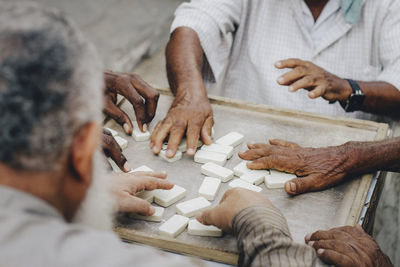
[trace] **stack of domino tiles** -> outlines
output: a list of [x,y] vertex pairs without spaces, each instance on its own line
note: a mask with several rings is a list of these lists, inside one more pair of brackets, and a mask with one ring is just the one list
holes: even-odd
[[244,140],[244,136],[241,134],[236,132],[232,132],[216,140],[216,142],[208,146],[204,144],[201,149],[195,154],[194,161],[198,163],[203,163],[203,164],[211,162],[217,164],[221,166],[225,165],[226,161],[232,157],[234,151],[234,147],[239,146]]

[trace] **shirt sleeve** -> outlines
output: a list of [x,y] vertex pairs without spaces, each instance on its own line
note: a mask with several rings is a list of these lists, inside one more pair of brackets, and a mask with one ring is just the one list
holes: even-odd
[[400,90],[400,23],[400,1],[392,0],[387,10],[387,13],[383,22],[382,27],[380,31],[380,41],[379,50],[380,60],[383,67],[382,71],[379,75],[377,81],[383,81],[389,83],[395,87]]
[[[231,40],[232,36],[240,22],[243,0],[193,0],[189,3],[184,3],[179,6],[175,13],[175,18],[171,27],[171,33],[176,29],[180,27],[188,27],[194,30],[197,34],[206,57],[205,64],[203,71],[203,75],[205,79],[209,79],[209,82],[216,82],[220,77],[224,70],[225,65],[228,60],[231,48]],[[211,73],[206,74],[207,70]]]
[[240,212],[235,218],[233,223],[234,227],[234,232],[238,239],[238,247],[240,252],[239,261],[239,266],[294,266],[314,266],[316,261],[316,256],[314,250],[306,244],[298,244],[293,242],[285,219],[281,213],[275,209],[259,206],[248,208]]

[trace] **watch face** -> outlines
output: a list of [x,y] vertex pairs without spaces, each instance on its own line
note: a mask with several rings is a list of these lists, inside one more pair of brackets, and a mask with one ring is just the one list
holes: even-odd
[[360,110],[362,108],[365,97],[365,95],[361,93],[362,94],[352,94],[349,100],[348,107],[347,105],[346,111],[348,111],[348,112]]

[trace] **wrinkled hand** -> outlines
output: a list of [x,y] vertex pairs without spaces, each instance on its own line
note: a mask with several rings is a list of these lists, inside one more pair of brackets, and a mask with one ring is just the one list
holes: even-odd
[[132,122],[128,115],[121,109],[117,105],[117,95],[119,94],[125,97],[133,106],[136,115],[136,119],[139,126],[140,130],[144,132],[148,129],[148,125],[152,120],[156,114],[156,110],[159,97],[159,93],[153,88],[145,82],[136,74],[114,72],[108,71],[105,74],[105,100],[104,113],[118,122],[123,128],[127,135],[131,135],[133,130]]
[[200,137],[205,144],[211,144],[211,130],[214,122],[212,109],[207,96],[190,96],[187,92],[182,95],[177,95],[171,106],[169,111],[165,118],[156,126],[151,137],[151,146],[153,153],[158,154],[162,147],[164,140],[168,137],[167,157],[172,158],[175,154],[182,139],[186,133],[187,143],[187,155],[194,155],[197,148],[197,144]]
[[297,145],[297,144],[277,139],[271,139],[269,144],[248,144],[249,151],[239,153],[239,157],[252,162],[247,163],[247,167],[251,169],[274,169],[295,174],[299,177],[285,183],[285,188],[286,192],[293,195],[313,191],[319,191],[333,186],[343,181],[351,169],[352,161],[351,151],[346,144],[341,146],[322,148],[304,148]]
[[342,267],[365,266],[371,266],[389,267],[393,266],[390,260],[380,249],[372,237],[365,233],[361,226],[357,225],[356,227],[351,227],[349,226],[332,229],[328,231],[318,231],[310,235],[307,235],[305,239],[308,245],[309,245],[316,249],[318,257],[327,264]]
[[295,92],[300,89],[304,89],[309,91],[308,96],[312,99],[322,97],[331,102],[337,101],[346,102],[351,94],[352,93],[352,89],[350,85],[346,80],[342,79],[335,75],[308,61],[304,61],[299,59],[289,59],[285,60],[279,61],[274,66],[279,69],[289,68],[293,69],[277,79],[280,85],[285,85],[289,86],[289,92]]
[[103,151],[106,157],[110,157],[122,171],[127,172],[128,172],[132,169],[131,168],[124,155],[123,155],[121,147],[118,144],[112,135],[111,132],[106,129],[103,129],[102,138],[102,145]]
[[167,189],[167,190],[172,188],[173,184],[165,180],[167,174],[163,172],[137,172],[129,174],[117,174],[113,177],[113,181],[112,190],[117,198],[120,212],[131,212],[140,214],[145,216],[149,216],[153,215],[155,211],[149,202],[135,196],[138,193],[144,190]]
[[196,217],[198,221],[206,225],[213,225],[221,229],[225,232],[232,232],[234,218],[238,214],[243,210],[247,208],[252,206],[256,206],[273,207],[273,205],[268,199],[265,195],[258,193],[245,189],[237,188],[226,191],[218,206],[212,209],[205,211],[201,213]]

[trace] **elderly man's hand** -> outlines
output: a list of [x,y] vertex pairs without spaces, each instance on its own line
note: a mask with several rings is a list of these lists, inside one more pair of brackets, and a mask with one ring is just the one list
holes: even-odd
[[127,172],[128,172],[132,169],[131,168],[124,155],[123,155],[121,147],[118,144],[112,135],[111,132],[106,129],[103,128],[102,139],[102,145],[103,151],[106,157],[110,157],[122,171]]
[[153,88],[145,82],[136,74],[122,73],[108,71],[104,73],[105,77],[105,100],[104,113],[117,121],[123,128],[127,135],[131,135],[133,130],[132,122],[128,115],[117,106],[117,95],[119,94],[123,96],[133,105],[137,122],[141,131],[146,131],[150,122],[151,122],[155,115],[159,97],[159,93]]
[[349,226],[332,229],[328,231],[318,231],[305,237],[307,244],[313,247],[317,252],[318,257],[327,264],[339,267],[366,266],[372,266],[389,267],[393,266],[390,260],[380,249],[372,237],[365,233],[361,226],[357,225],[356,227],[351,227]]
[[187,91],[182,95],[177,95],[167,115],[156,127],[151,137],[151,146],[153,153],[158,154],[162,147],[164,140],[168,137],[167,157],[172,158],[175,154],[182,139],[186,134],[187,142],[187,154],[192,156],[196,152],[198,140],[201,138],[205,144],[211,144],[211,130],[214,123],[213,118],[213,114],[211,106],[207,96],[202,95],[192,96],[191,97]]
[[345,145],[335,147],[319,148],[303,148],[293,143],[282,140],[272,139],[269,144],[248,144],[249,151],[238,153],[241,158],[252,162],[247,163],[248,168],[255,169],[274,169],[295,174],[301,177],[286,182],[285,187],[286,192],[293,195],[311,191],[318,191],[335,185],[343,181],[351,168],[353,160],[349,146]]
[[206,225],[213,225],[221,229],[225,232],[232,232],[234,218],[238,214],[243,210],[247,208],[252,206],[256,206],[273,207],[273,205],[265,195],[248,190],[246,189],[237,188],[226,191],[219,205],[210,210],[204,211],[196,217],[198,221]]
[[352,93],[352,89],[350,85],[346,80],[342,79],[335,75],[308,61],[304,61],[299,59],[289,59],[280,61],[275,64],[275,67],[279,69],[291,68],[292,70],[278,78],[278,83],[282,85],[288,85],[290,92],[295,92],[300,89],[304,89],[309,91],[308,96],[313,99],[321,97],[331,102],[335,101],[346,102]]
[[149,202],[135,196],[138,193],[144,190],[167,189],[167,190],[172,188],[173,184],[165,180],[167,174],[163,172],[137,172],[129,174],[117,174],[113,176],[112,192],[116,195],[120,213],[121,212],[128,212],[137,213],[145,216],[149,216],[153,215],[155,211]]

